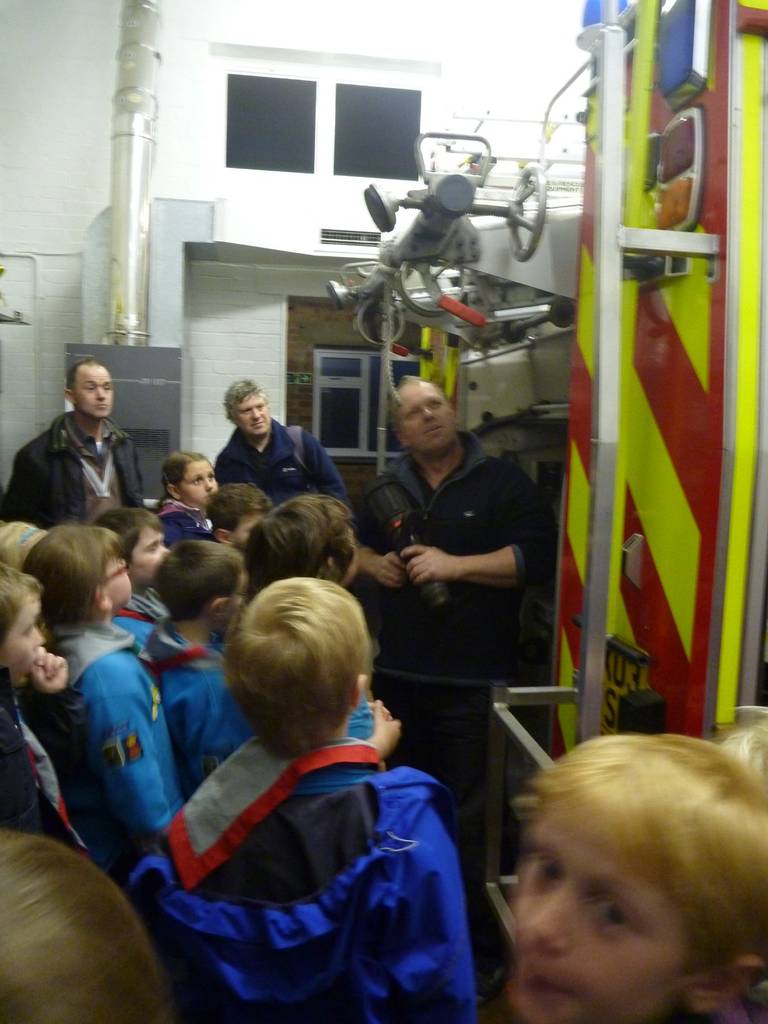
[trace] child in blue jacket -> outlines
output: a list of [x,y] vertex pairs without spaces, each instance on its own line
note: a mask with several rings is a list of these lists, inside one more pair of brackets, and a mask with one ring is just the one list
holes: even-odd
[[175,752],[184,797],[190,797],[206,776],[252,735],[252,730],[230,693],[224,681],[222,652],[223,638],[231,618],[240,607],[244,569],[241,554],[231,546],[184,539],[174,546],[158,571],[157,584],[160,597],[169,610],[170,619],[158,625],[148,639],[144,657],[160,685],[165,713]]
[[97,518],[93,524],[112,530],[120,539],[122,555],[126,563],[132,591],[130,599],[124,608],[119,609],[113,619],[114,624],[132,633],[142,650],[158,621],[168,617],[168,610],[162,602],[155,588],[156,577],[160,566],[169,552],[165,545],[163,524],[157,515],[147,509],[126,507],[109,510]]
[[246,743],[208,778],[174,820],[167,838],[169,856],[147,856],[132,877],[132,888],[160,947],[173,966],[185,1021],[217,1024],[331,1021],[343,1024],[475,1024],[474,980],[460,873],[453,835],[451,794],[426,774],[407,768],[377,772],[378,752],[371,742],[348,737],[348,718],[365,685],[371,657],[363,613],[354,598],[334,582],[294,577],[268,586],[233,623],[225,655],[228,682],[240,706],[261,736]]
[[113,613],[130,599],[130,584],[117,536],[101,527],[64,525],[53,528],[31,551],[24,566],[43,584],[42,605],[43,619],[53,635],[56,651],[68,660],[71,684],[83,697],[86,712],[85,747],[81,760],[61,782],[71,819],[97,863],[119,881],[124,879],[140,848],[164,829],[183,802],[159,690],[135,654],[133,636],[111,623]]

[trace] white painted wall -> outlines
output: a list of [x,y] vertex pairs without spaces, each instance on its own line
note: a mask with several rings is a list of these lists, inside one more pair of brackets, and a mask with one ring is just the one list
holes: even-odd
[[247,377],[255,379],[269,392],[272,410],[277,419],[284,421],[285,397],[285,343],[288,294],[323,295],[326,275],[315,272],[194,261],[190,265],[187,285],[189,326],[186,352],[183,361],[183,389],[182,432],[186,445],[213,458],[225,444],[233,428],[224,415],[222,400],[227,386],[236,379]]
[[[7,481],[13,454],[23,440],[34,435],[61,409],[65,344],[81,340],[81,253],[87,224],[109,203],[110,125],[120,0],[0,0],[0,103],[3,144],[0,153],[0,260],[7,270],[0,284],[8,305],[34,316],[33,327],[0,326],[0,480]],[[162,62],[158,85],[160,115],[153,187],[155,196],[215,200],[231,186],[223,164],[223,85],[231,56],[220,57],[222,47],[278,47],[326,52],[344,54],[440,64],[440,78],[433,74],[424,127],[445,128],[454,113],[535,116],[580,57],[573,45],[582,5],[559,0],[544,0],[523,10],[508,2],[486,3],[474,21],[469,9],[390,0],[385,7],[358,8],[287,0],[266,6],[241,0],[162,0]],[[218,378],[247,362],[252,373],[276,380],[275,408],[281,410],[285,295],[292,293],[321,293],[317,275],[235,268],[216,271],[206,266],[190,268],[196,286],[189,298],[188,379],[185,391],[184,445],[211,450],[227,435],[226,423],[216,421]],[[242,195],[252,197],[252,245],[287,247],[287,225],[301,225],[317,211],[344,226],[370,228],[357,191],[367,182],[325,180],[310,187],[292,180],[243,182]],[[403,85],[405,73],[363,75],[357,66],[341,77],[361,83]],[[309,234],[293,247],[307,252],[315,237]],[[334,77],[324,72],[325,89]]]

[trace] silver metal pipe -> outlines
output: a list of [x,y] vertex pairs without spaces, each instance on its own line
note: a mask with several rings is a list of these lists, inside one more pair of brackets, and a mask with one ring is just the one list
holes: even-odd
[[112,229],[109,331],[104,340],[108,343],[127,345],[147,345],[149,336],[147,323],[150,209],[150,182],[157,116],[156,82],[160,56],[157,46],[159,31],[159,3],[154,0],[124,0],[121,18],[121,34],[117,57],[117,80],[113,103],[112,136]]
[[607,24],[601,29],[598,56],[599,149],[596,160],[595,277],[594,325],[595,353],[590,479],[592,487],[590,504],[588,557],[584,590],[584,608],[580,647],[579,684],[581,699],[579,722],[579,740],[599,734],[602,702],[617,456],[620,390],[621,298],[622,260],[618,240],[622,212],[624,143],[623,133],[625,92],[624,31],[618,24]]

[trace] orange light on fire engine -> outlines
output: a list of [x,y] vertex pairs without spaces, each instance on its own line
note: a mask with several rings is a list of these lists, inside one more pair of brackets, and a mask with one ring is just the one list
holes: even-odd
[[702,109],[691,107],[676,114],[664,129],[660,139],[657,172],[658,191],[655,210],[657,226],[662,229],[691,230],[696,227],[703,184],[704,146],[704,121]]
[[690,219],[691,201],[693,189],[693,179],[690,175],[673,181],[662,191],[656,211],[657,224],[659,228],[666,229],[675,227],[682,224]]

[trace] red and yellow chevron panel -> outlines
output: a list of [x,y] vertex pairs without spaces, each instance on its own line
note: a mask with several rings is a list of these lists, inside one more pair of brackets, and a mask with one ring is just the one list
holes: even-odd
[[[613,534],[596,542],[611,543],[616,571],[612,572],[607,631],[650,654],[648,684],[666,697],[668,730],[697,734],[702,732],[711,626],[723,436],[723,399],[725,352],[725,273],[712,276],[706,260],[691,260],[689,274],[643,285],[628,281],[622,287],[623,303],[621,412],[617,466],[618,480]],[[591,354],[592,209],[593,157],[587,163],[577,339],[572,378],[568,482],[559,621],[559,682],[564,685],[567,668],[578,665],[579,639],[568,620],[581,609],[588,526],[592,367]],[[717,4],[713,30],[713,74],[706,90],[694,101],[703,111],[707,141],[699,230],[719,235],[724,246],[727,232],[728,132],[728,4]],[[652,196],[644,192],[647,134],[662,131],[674,114],[657,92],[649,103],[642,95],[630,104],[625,222],[632,227],[654,227]],[[636,533],[645,538],[640,586],[623,577],[617,567],[621,542]],[[651,66],[635,70],[633,90],[654,79]],[[647,4],[641,4],[639,32],[651,22]]]

